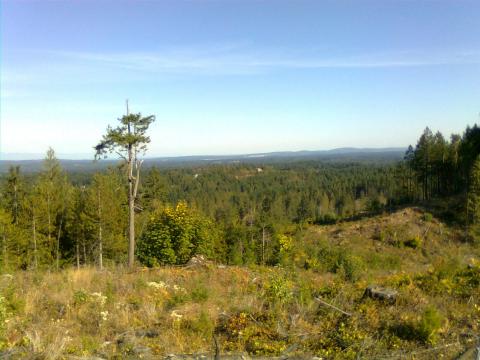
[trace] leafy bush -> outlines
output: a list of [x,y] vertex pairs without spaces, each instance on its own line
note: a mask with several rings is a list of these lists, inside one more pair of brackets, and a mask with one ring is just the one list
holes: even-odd
[[433,219],[433,215],[431,213],[425,212],[423,215],[423,220],[427,222],[431,222]]
[[171,296],[167,301],[166,306],[167,309],[172,309],[176,307],[186,303],[191,299],[189,295],[185,292],[173,292]]
[[224,333],[228,340],[233,342],[239,339],[244,332],[245,329],[249,326],[251,319],[248,313],[243,311],[236,313],[226,319],[224,323],[219,324],[216,330],[218,332]]
[[408,240],[404,241],[404,246],[409,247],[415,249],[421,247],[422,243],[423,242],[421,237],[417,235],[416,236]]
[[299,279],[297,282],[297,287],[296,291],[295,296],[300,304],[305,305],[309,304],[313,301],[314,295],[313,296],[314,291],[313,287],[309,284],[306,282]]
[[191,291],[190,296],[193,302],[202,303],[208,300],[209,296],[209,292],[207,288],[202,284],[199,284]]
[[186,321],[183,326],[187,329],[191,330],[195,333],[202,335],[203,337],[210,338],[213,333],[214,329],[214,323],[205,311],[201,311],[199,316],[195,319]]
[[480,285],[480,268],[475,266],[467,267],[458,264],[455,260],[451,260],[450,262],[440,265],[432,272],[428,274],[423,274],[415,276],[414,281],[417,286],[424,291],[430,294],[435,294],[442,295],[447,294],[460,297],[461,298],[469,298]]
[[26,301],[24,297],[18,295],[14,284],[10,284],[10,285],[3,289],[2,292],[7,308],[8,313],[14,314],[18,314],[23,312],[25,305]]
[[6,299],[2,296],[0,296],[0,349],[2,349],[4,344],[3,338],[4,332],[5,323],[7,319],[8,315],[7,308],[7,304]]
[[194,254],[202,254],[208,257],[213,255],[213,249],[218,237],[218,232],[213,223],[195,212],[188,208],[186,202],[179,202],[175,208],[168,207],[151,218],[146,230],[140,238],[137,248],[138,259],[145,265],[150,267],[159,265],[172,264],[185,264]]
[[358,280],[365,266],[364,262],[360,257],[353,255],[347,250],[339,248],[332,248],[325,244],[320,244],[318,252],[318,261],[325,269],[327,271],[340,274],[347,280],[353,282]]
[[354,282],[358,280],[364,268],[364,264],[361,258],[344,252],[339,252],[337,261],[334,267],[334,272],[338,273],[342,273],[346,280]]
[[379,241],[393,246],[400,247],[402,243],[401,244],[401,239],[405,237],[405,229],[403,229],[398,227],[388,226],[387,226],[383,229],[378,231],[375,235],[375,239]]
[[79,305],[87,302],[88,300],[89,295],[84,291],[82,290],[78,290],[74,292],[73,299],[75,305]]
[[286,350],[287,346],[285,341],[277,338],[276,334],[271,334],[271,332],[262,329],[251,335],[246,342],[245,346],[245,350],[250,354],[255,355],[268,355],[272,356],[275,355],[279,355]]
[[276,275],[271,277],[264,287],[265,289],[265,295],[268,300],[272,303],[276,303],[283,304],[288,303],[292,299],[293,295],[293,287],[291,281],[280,275]]
[[434,345],[437,340],[438,332],[442,325],[443,318],[439,312],[432,306],[426,309],[417,322],[411,321],[393,327],[392,330],[397,336],[405,340],[413,341],[414,340],[422,342],[426,344]]
[[328,213],[322,216],[317,219],[316,224],[324,225],[328,225],[335,224],[338,220],[338,218],[336,214],[332,213]]
[[417,327],[418,336],[423,342],[434,345],[437,340],[437,332],[441,327],[443,319],[440,313],[433,307],[429,307],[423,314],[419,323]]

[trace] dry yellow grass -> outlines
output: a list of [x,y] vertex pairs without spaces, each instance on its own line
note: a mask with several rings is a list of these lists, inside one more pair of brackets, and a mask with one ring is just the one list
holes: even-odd
[[[453,357],[469,346],[469,342],[480,329],[480,293],[478,286],[480,270],[470,259],[479,259],[478,248],[456,242],[450,229],[437,220],[426,222],[416,209],[406,212],[327,227],[312,227],[300,238],[289,263],[281,267],[229,267],[140,269],[132,273],[121,267],[99,271],[93,268],[67,269],[60,272],[20,272],[0,278],[2,328],[1,333],[3,355],[11,354],[12,358],[38,358],[53,359],[93,355],[106,358],[161,358],[168,354],[203,353],[212,354],[214,350],[213,335],[217,337],[222,353],[247,353],[254,355],[304,354],[326,358],[374,358],[378,356],[425,351],[419,358]],[[394,306],[362,297],[365,287],[372,282],[397,289],[400,297]],[[396,232],[407,238],[428,229],[425,237],[427,244],[415,249],[392,243],[392,238],[378,238],[379,231]],[[318,304],[314,297],[319,297],[353,315],[347,317],[336,311]],[[331,256],[337,256],[334,261],[344,261],[339,267],[331,269],[325,267]],[[348,263],[338,254],[355,254],[355,261]],[[320,256],[314,252],[323,246],[327,250]],[[451,345],[431,351],[434,343],[438,346]]]

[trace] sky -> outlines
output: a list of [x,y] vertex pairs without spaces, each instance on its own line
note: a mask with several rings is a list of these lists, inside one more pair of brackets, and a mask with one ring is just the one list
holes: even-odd
[[124,0],[67,1],[1,0],[0,57],[0,152],[4,158],[21,154],[43,154],[50,146],[65,157],[93,157],[93,148],[109,124],[114,125],[125,112],[125,100],[129,99],[130,111],[157,116],[150,132],[149,156],[164,156],[249,153],[294,150],[319,150],[343,147],[403,147],[414,144],[426,125],[448,136],[480,121],[480,0],[160,0],[156,1]]

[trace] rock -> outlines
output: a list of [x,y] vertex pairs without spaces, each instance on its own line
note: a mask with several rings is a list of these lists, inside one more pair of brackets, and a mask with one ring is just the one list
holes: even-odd
[[137,346],[132,349],[132,353],[137,356],[142,357],[150,356],[151,354],[151,349],[145,346]]
[[459,360],[475,360],[479,358],[480,356],[480,346],[476,346],[467,350],[456,359]]
[[371,297],[369,298],[385,301],[389,303],[395,303],[398,295],[398,292],[395,290],[375,285],[371,285],[366,288],[363,297]]
[[209,267],[211,264],[211,262],[206,259],[204,255],[195,255],[187,262],[186,267],[189,268],[205,267]]
[[141,337],[154,338],[159,336],[159,332],[157,330],[153,329],[145,329],[147,330],[140,329],[135,332],[135,334],[137,337]]

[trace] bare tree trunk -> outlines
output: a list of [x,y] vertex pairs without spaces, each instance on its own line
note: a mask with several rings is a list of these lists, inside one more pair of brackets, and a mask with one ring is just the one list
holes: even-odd
[[59,260],[60,254],[59,250],[60,242],[61,231],[63,220],[63,215],[60,221],[57,237],[56,246],[56,266],[57,272],[59,269]]
[[78,239],[77,238],[76,249],[76,256],[77,270],[80,269],[80,255]]
[[265,226],[262,226],[262,265],[265,265]]
[[8,262],[7,247],[6,241],[7,241],[5,229],[5,227],[3,227],[3,247],[4,265],[4,269],[6,269],[8,264],[6,263]]
[[36,222],[34,214],[32,217],[32,227],[33,233],[34,251],[34,266],[36,270],[38,266],[37,252],[37,248],[36,233]]
[[102,217],[101,206],[100,191],[101,190],[97,189],[98,210],[98,215],[99,227],[98,231],[99,243],[99,266],[100,270],[103,270],[103,248],[102,227],[102,220],[101,215]]
[[48,194],[47,197],[47,208],[48,226],[47,234],[48,238],[48,244],[49,248],[51,246],[50,241],[51,243],[51,222],[50,205],[50,194]]
[[[136,159],[134,159],[134,150],[131,144],[129,144],[128,149],[128,183],[129,187],[128,192],[129,214],[129,237],[128,260],[128,264],[129,268],[133,268],[135,261],[135,228],[134,219],[135,201],[133,181],[134,181],[133,172],[133,164]],[[128,99],[126,102],[126,115],[128,116],[129,114]],[[128,122],[128,134],[131,135],[131,129],[130,122]]]
[[99,266],[100,270],[103,270],[103,247],[101,237],[102,239],[102,227],[100,224],[99,233],[100,240],[99,245]]
[[18,219],[18,204],[17,185],[14,185],[14,224],[17,225]]
[[83,242],[83,251],[84,265],[87,265],[86,247],[85,240]]
[[[129,188],[128,198],[129,204],[129,240],[128,263],[129,268],[133,268],[135,264],[135,202],[138,190],[140,179],[140,172],[142,161],[137,159],[137,149],[130,145],[128,152],[128,166]],[[130,134],[130,125],[128,125],[128,131]],[[135,176],[133,175],[134,165],[135,167]],[[128,113],[128,107],[127,109],[127,115]]]
[[133,185],[132,164],[130,159],[129,168],[129,191],[128,195],[129,209],[129,238],[128,261],[128,266],[133,269],[134,265],[135,259],[134,253],[135,249],[135,244],[134,211],[134,202],[135,200],[133,194]]

